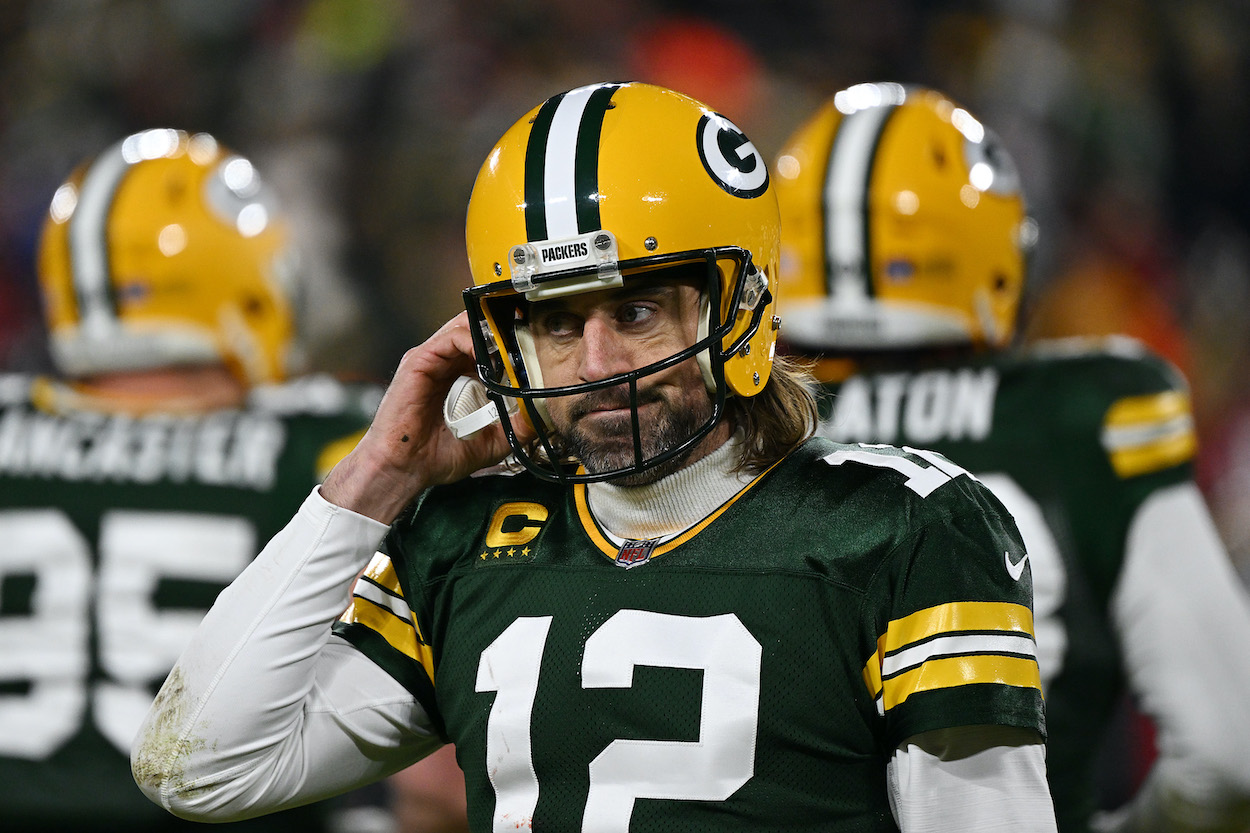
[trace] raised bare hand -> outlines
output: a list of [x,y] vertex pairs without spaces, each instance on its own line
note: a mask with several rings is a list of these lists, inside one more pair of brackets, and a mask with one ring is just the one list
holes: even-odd
[[[455,380],[461,375],[477,375],[467,313],[462,313],[444,325],[424,343],[405,352],[370,427],[358,445],[328,476],[320,491],[326,500],[389,524],[424,488],[454,481],[502,460],[510,450],[501,425],[494,424],[464,439],[456,439],[443,420],[442,403]],[[514,422],[519,432],[526,429],[518,418]]]

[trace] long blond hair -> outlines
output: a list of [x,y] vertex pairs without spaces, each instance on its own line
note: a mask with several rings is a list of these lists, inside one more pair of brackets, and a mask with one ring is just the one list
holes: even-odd
[[743,457],[737,469],[752,473],[763,471],[786,455],[814,433],[818,421],[817,405],[814,393],[814,380],[807,366],[790,357],[775,355],[770,376],[762,392],[750,397],[731,397],[726,404],[727,414],[736,428],[744,434]]

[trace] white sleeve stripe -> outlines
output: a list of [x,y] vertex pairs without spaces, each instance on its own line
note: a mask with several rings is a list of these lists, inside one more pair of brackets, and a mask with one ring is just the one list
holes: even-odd
[[1104,448],[1109,451],[1121,450],[1134,447],[1146,446],[1163,440],[1186,435],[1194,430],[1193,419],[1187,414],[1163,421],[1136,425],[1104,428],[1101,439]]
[[916,667],[930,660],[942,657],[969,655],[1002,654],[1036,657],[1036,646],[1033,639],[1027,634],[977,634],[973,635],[944,636],[918,645],[911,646],[897,653],[885,657],[882,662],[882,677],[886,678]]
[[412,614],[405,601],[400,597],[393,595],[372,582],[359,581],[356,585],[353,596],[366,600],[379,607],[386,609],[410,625],[412,624]]

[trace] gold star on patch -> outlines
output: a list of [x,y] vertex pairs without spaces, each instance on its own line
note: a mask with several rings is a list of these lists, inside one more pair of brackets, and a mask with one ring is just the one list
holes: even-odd
[[516,552],[515,548],[511,548],[507,550],[507,553],[510,558],[514,556]]
[[496,559],[500,558],[501,552],[500,550],[496,550],[493,554],[493,558]]
[[521,550],[522,555],[528,556],[530,552],[530,548],[526,547]]
[[487,554],[488,553],[484,552],[483,553],[479,555],[480,559],[484,560],[487,558]]

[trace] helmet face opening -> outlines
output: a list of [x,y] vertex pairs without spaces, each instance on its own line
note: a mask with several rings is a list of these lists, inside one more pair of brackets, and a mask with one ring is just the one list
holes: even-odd
[[[538,438],[530,449],[520,447],[508,419],[503,423],[517,459],[539,477],[560,481],[611,480],[677,460],[713,430],[724,414],[726,397],[757,395],[769,381],[776,338],[774,312],[780,223],[771,179],[763,156],[734,124],[705,105],[670,89],[639,83],[603,83],[567,91],[545,101],[516,122],[489,153],[477,176],[467,213],[466,244],[475,287],[465,291],[481,379],[498,405],[506,396],[521,401],[520,414],[537,429]],[[556,387],[544,381],[531,342],[530,305],[586,293],[637,286],[637,281],[691,280],[701,289],[700,332],[668,356],[639,358],[641,366],[589,383]],[[621,465],[594,464],[574,472],[572,462],[584,462],[552,423],[549,415],[583,397],[617,387],[628,394],[633,451]],[[650,440],[645,399],[660,374],[695,358],[711,405],[711,415],[658,450]]]
[[[595,287],[600,278],[594,266],[534,278],[528,291],[518,292],[514,281],[501,281],[465,290],[480,377],[501,413],[506,413],[506,398],[519,400],[526,420],[536,429],[537,439],[529,448],[519,444],[510,418],[503,423],[517,459],[538,476],[554,481],[589,482],[614,479],[648,470],[684,456],[723,418],[728,389],[725,378],[725,363],[739,353],[755,333],[768,303],[760,274],[744,250],[728,247],[701,252],[673,253],[620,265],[610,288]],[[664,358],[606,378],[575,384],[546,387],[534,342],[532,309],[535,305],[569,294],[620,292],[627,299],[629,290],[669,284],[690,284],[699,290],[698,334],[694,342]],[[570,452],[568,441],[553,424],[548,402],[567,397],[581,397],[615,387],[627,390],[633,458],[624,465],[593,471],[586,470]],[[649,379],[691,359],[697,362],[711,405],[705,419],[659,449],[645,449],[639,408]],[[722,315],[721,310],[750,309],[750,322],[744,333],[734,333],[737,315]],[[726,272],[732,275],[733,292],[727,304],[722,296]],[[568,286],[591,287],[570,293]]]

